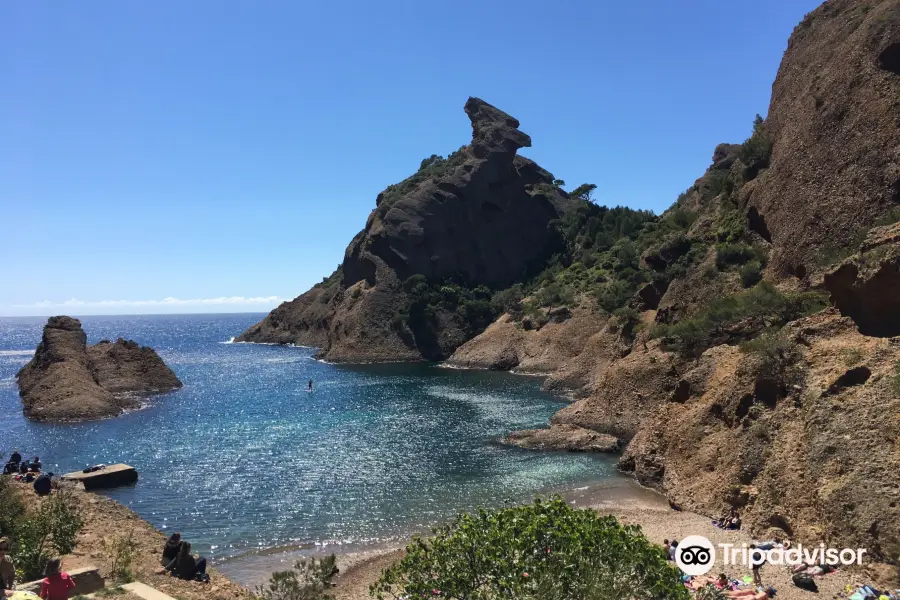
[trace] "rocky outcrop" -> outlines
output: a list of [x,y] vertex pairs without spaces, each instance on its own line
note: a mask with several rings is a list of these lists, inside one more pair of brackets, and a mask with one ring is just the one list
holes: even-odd
[[136,342],[120,339],[115,342],[104,341],[92,346],[86,345],[86,335],[77,319],[65,316],[49,318],[43,332],[42,339],[31,361],[16,374],[25,415],[32,420],[57,422],[96,419],[111,417],[140,404],[139,395],[169,392],[183,385],[151,347],[140,347]]
[[498,289],[511,284],[542,268],[547,258],[561,247],[558,232],[550,224],[570,202],[565,193],[553,184],[553,176],[533,162],[516,154],[518,149],[532,145],[529,137],[518,129],[518,120],[479,99],[471,97],[464,106],[473,128],[472,143],[444,159],[436,156],[425,160],[417,174],[381,193],[363,231],[354,237],[346,251],[338,277],[277,308],[268,317],[239,336],[237,341],[312,345],[322,347],[321,357],[336,361],[385,361],[445,358],[472,336],[451,311],[435,310],[426,324],[412,319],[401,322],[410,299],[402,284],[414,275],[423,276],[426,282],[459,281],[470,287],[482,285]]
[[900,364],[900,343],[861,335],[852,321],[831,310],[794,322],[785,329],[799,354],[784,377],[791,382],[782,393],[771,398],[757,384],[760,358],[723,345],[707,351],[696,366],[682,376],[688,383],[680,402],[668,402],[646,420],[621,459],[621,467],[634,472],[640,482],[663,490],[674,503],[710,515],[723,514],[730,505],[739,509],[746,527],[762,535],[782,535],[803,541],[824,540],[834,547],[866,547],[874,557],[893,560],[900,543],[900,510],[895,499],[900,486],[900,461],[894,443],[900,436],[900,384],[896,365]]
[[824,287],[830,291],[835,304],[843,314],[852,318],[863,333],[874,336],[887,337],[900,335],[900,223],[873,229],[868,235],[859,252],[824,276]]
[[782,274],[812,271],[825,249],[848,246],[857,232],[867,229],[886,212],[900,207],[900,144],[897,137],[900,124],[900,74],[892,67],[891,54],[900,42],[900,4],[895,0],[860,2],[853,0],[830,0],[806,16],[793,32],[775,81],[766,126],[773,139],[771,166],[746,199],[748,204],[765,223],[775,247],[771,265]]
[[514,432],[503,438],[502,443],[528,449],[551,450],[557,451],[614,453],[620,450],[620,442],[616,437],[572,425],[552,425],[548,428],[525,430]]
[[591,337],[605,328],[607,318],[591,307],[577,307],[564,319],[552,320],[540,327],[528,326],[526,322],[504,315],[491,325],[481,334],[459,347],[446,362],[450,366],[468,368],[498,370],[511,370],[522,373],[548,375],[559,370],[581,353]]

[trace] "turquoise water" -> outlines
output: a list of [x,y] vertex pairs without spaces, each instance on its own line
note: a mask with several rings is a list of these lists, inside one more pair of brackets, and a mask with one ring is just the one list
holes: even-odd
[[[263,315],[243,315],[88,317],[81,319],[91,343],[106,338],[126,337],[156,348],[185,384],[182,390],[152,399],[145,408],[108,421],[63,425],[35,424],[23,419],[14,376],[38,342],[45,319],[0,319],[0,451],[6,456],[15,445],[26,455],[41,455],[45,466],[59,474],[97,463],[125,462],[138,468],[141,478],[135,486],[107,492],[164,531],[182,531],[200,552],[218,559],[237,556],[252,550],[308,544],[368,544],[390,540],[421,530],[472,507],[527,499],[539,492],[616,477],[611,459],[575,454],[529,452],[496,445],[495,438],[511,430],[544,424],[563,403],[540,390],[539,379],[508,374],[453,370],[428,365],[336,366],[313,360],[313,349],[225,343]],[[314,379],[314,392],[306,393],[307,380]]]

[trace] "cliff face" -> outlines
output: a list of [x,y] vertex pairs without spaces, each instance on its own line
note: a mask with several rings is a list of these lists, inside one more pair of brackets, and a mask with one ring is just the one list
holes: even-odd
[[409,311],[411,287],[403,284],[416,275],[433,284],[454,280],[469,288],[508,286],[542,267],[547,258],[561,246],[559,236],[549,223],[558,217],[570,200],[553,182],[553,176],[530,160],[515,155],[519,148],[531,146],[531,139],[519,130],[519,121],[481,100],[471,97],[464,106],[473,128],[472,143],[444,159],[436,156],[425,160],[416,175],[381,192],[363,230],[351,241],[339,270],[332,278],[272,312],[265,320],[244,332],[237,341],[303,344],[322,347],[325,359],[341,361],[403,360],[445,357],[472,335],[450,310],[431,311],[426,319],[402,319]]
[[[718,145],[708,171],[680,197],[669,214],[687,210],[694,218],[685,232],[644,249],[641,266],[667,276],[645,287],[627,304],[636,314],[613,317],[594,310],[593,327],[548,323],[537,331],[507,315],[456,351],[449,361],[457,365],[527,370],[542,349],[551,349],[562,364],[540,363],[550,389],[568,389],[577,400],[557,413],[544,433],[524,432],[522,439],[552,439],[554,448],[584,449],[585,431],[614,436],[626,447],[619,466],[685,508],[715,517],[736,506],[747,528],[763,537],[786,536],[808,543],[867,548],[874,558],[896,564],[900,553],[900,515],[895,493],[900,487],[900,343],[900,240],[900,11],[900,1],[860,2],[831,0],[806,17],[792,35],[774,86],[769,116],[744,145]],[[781,301],[814,295],[823,291],[832,307],[794,313]],[[570,327],[572,345],[560,344],[555,333]],[[694,256],[674,270],[679,256]]]
[[867,228],[887,210],[900,208],[900,144],[896,143],[900,121],[900,70],[897,63],[900,47],[900,4],[895,1],[863,2],[852,0],[830,0],[808,15],[793,33],[774,84],[767,124],[774,140],[771,169],[755,188],[747,189],[747,202],[765,220],[776,248],[771,263],[781,273],[802,273],[812,271],[824,251],[852,244],[854,236]]
[[135,395],[167,392],[181,387],[182,383],[151,348],[120,339],[115,342],[103,341],[93,346],[86,346],[86,335],[77,319],[65,316],[49,318],[34,356],[16,375],[25,416],[36,421],[67,421],[97,419],[116,416],[126,409],[137,406],[139,402]]

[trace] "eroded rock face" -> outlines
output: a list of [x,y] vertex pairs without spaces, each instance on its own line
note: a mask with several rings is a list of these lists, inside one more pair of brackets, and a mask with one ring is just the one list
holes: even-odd
[[863,3],[852,0],[830,0],[811,13],[794,29],[775,81],[766,126],[773,136],[771,167],[746,200],[763,217],[775,248],[771,265],[782,274],[792,273],[800,266],[809,271],[824,248],[847,246],[857,232],[868,227],[887,211],[898,207],[900,174],[900,107],[900,77],[895,68],[896,47],[900,41],[900,1],[890,0]]
[[721,346],[708,350],[685,378],[692,384],[684,402],[666,403],[646,420],[620,461],[622,467],[635,473],[640,482],[660,489],[678,505],[709,515],[720,515],[733,505],[739,510],[747,528],[762,535],[773,533],[809,541],[826,540],[838,547],[866,547],[873,556],[891,559],[900,540],[900,509],[896,501],[896,490],[900,488],[900,462],[893,443],[900,438],[900,399],[894,387],[900,347],[891,341],[860,335],[852,321],[831,310],[791,323],[787,329],[802,355],[792,368],[796,383],[773,404],[755,390],[754,358],[733,347]]
[[120,414],[123,410],[137,406],[140,402],[136,395],[166,392],[182,387],[182,383],[150,347],[141,347],[134,342],[120,339],[115,342],[105,341],[93,346],[86,346],[86,335],[77,319],[65,316],[50,317],[44,329],[41,341],[32,360],[19,371],[17,378],[25,416],[33,420],[58,422],[106,418]]
[[518,129],[519,123],[513,117],[477,98],[470,98],[464,107],[474,129],[472,143],[443,161],[424,162],[419,173],[380,194],[363,231],[356,235],[345,252],[340,283],[327,289],[321,286],[276,309],[265,320],[244,332],[237,341],[302,344],[322,347],[321,356],[329,360],[351,362],[444,359],[471,336],[460,329],[450,314],[436,313],[434,327],[426,333],[392,321],[404,310],[406,298],[402,285],[410,276],[421,275],[433,283],[455,278],[471,286],[505,287],[540,269],[548,257],[560,247],[561,239],[550,224],[570,202],[563,191],[552,185],[553,176],[528,159],[515,155],[518,149],[532,145],[529,137]]
[[852,318],[862,333],[873,336],[888,337],[900,335],[900,223],[894,225],[872,229],[858,253],[824,276],[824,284],[841,313]]

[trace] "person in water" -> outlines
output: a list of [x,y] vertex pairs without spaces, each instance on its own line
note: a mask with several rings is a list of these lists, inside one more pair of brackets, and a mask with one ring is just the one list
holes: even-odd
[[193,580],[200,576],[205,576],[206,572],[207,560],[205,557],[194,557],[191,553],[191,544],[185,541],[181,543],[178,554],[169,564],[164,567],[164,572],[169,572],[173,575],[181,579],[188,580]]
[[70,591],[76,587],[76,584],[69,574],[61,570],[61,558],[54,558],[49,560],[45,568],[45,577],[42,582],[41,586],[40,597],[43,600],[68,600]]
[[308,383],[308,391],[310,391],[311,392],[313,388],[313,382],[311,378]]
[[166,542],[162,551],[161,564],[164,567],[168,565],[172,560],[176,558],[179,552],[181,544],[181,534],[177,532],[171,535]]

